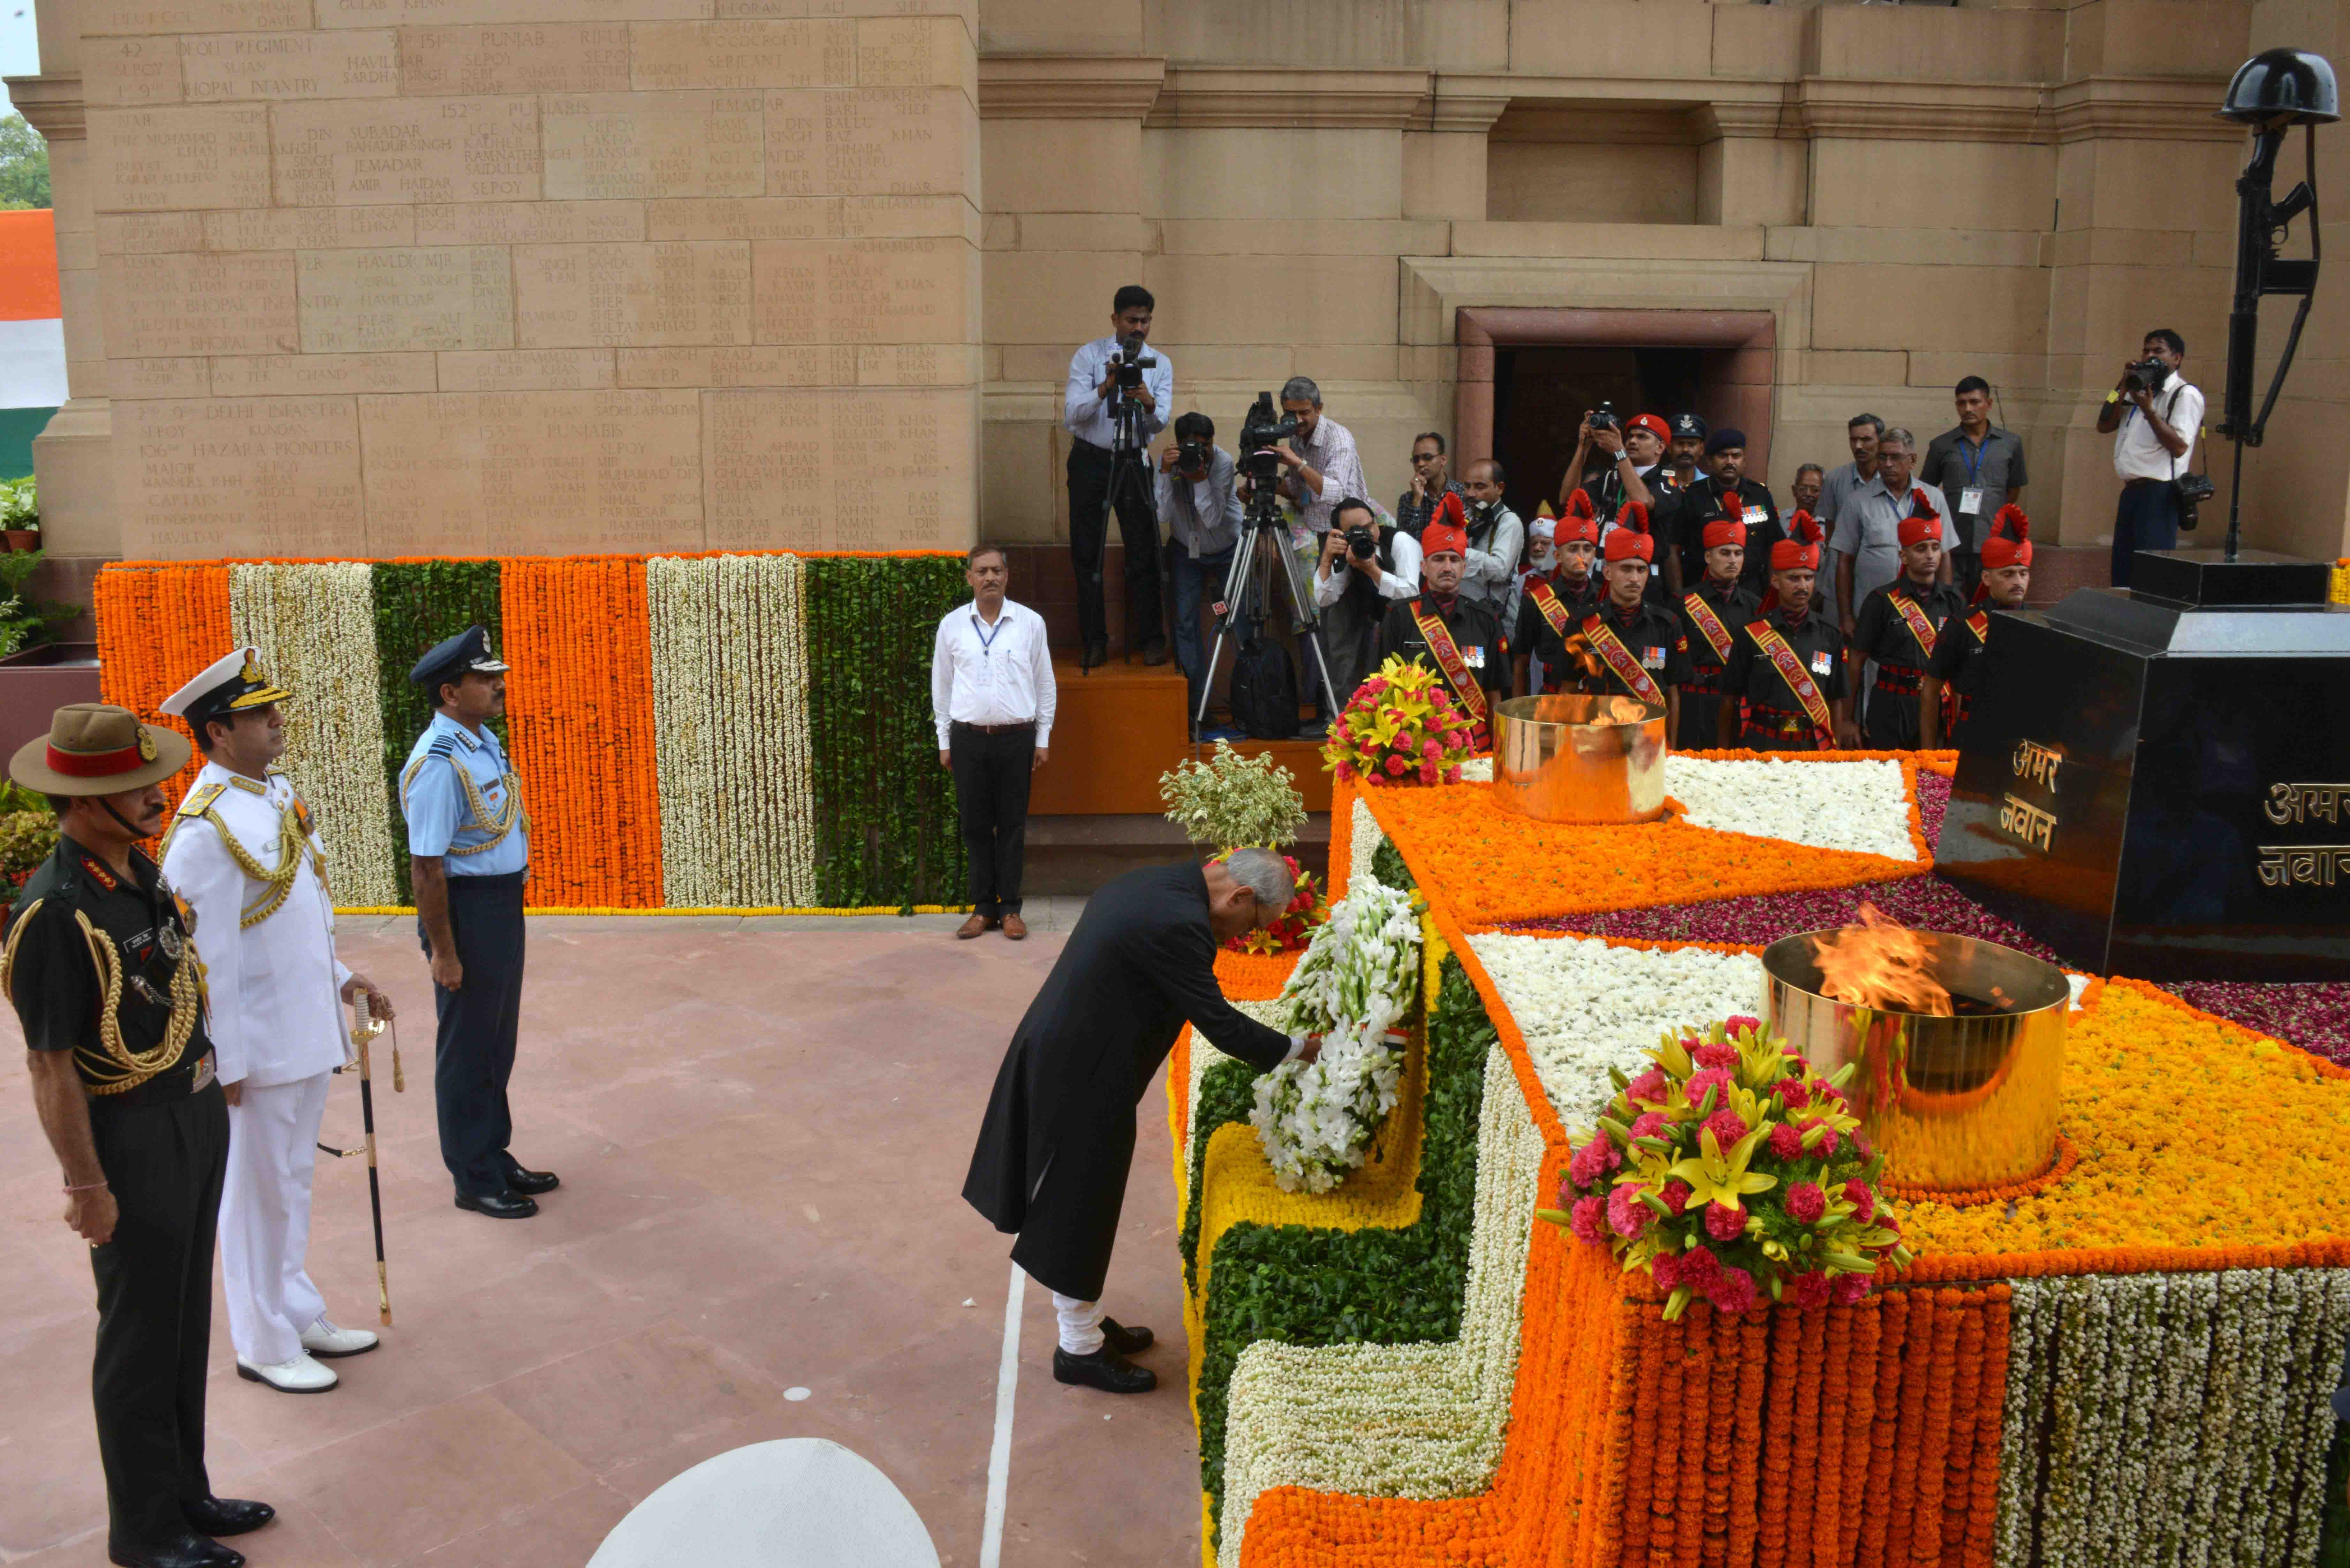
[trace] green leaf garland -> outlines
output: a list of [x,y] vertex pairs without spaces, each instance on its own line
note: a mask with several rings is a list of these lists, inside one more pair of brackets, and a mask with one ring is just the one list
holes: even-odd
[[[400,903],[413,902],[405,821],[399,809],[399,777],[417,737],[431,722],[433,711],[423,691],[408,680],[413,666],[432,647],[477,623],[487,627],[494,649],[503,642],[499,566],[494,560],[432,560],[374,565],[375,628],[383,720],[383,762],[390,795],[394,871]],[[508,741],[503,720],[491,724],[503,745]],[[556,780],[541,787],[562,787]]]

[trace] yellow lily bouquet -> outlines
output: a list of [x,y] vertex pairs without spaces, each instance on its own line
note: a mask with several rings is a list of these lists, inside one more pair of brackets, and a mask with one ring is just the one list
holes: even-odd
[[1395,654],[1361,684],[1328,732],[1324,749],[1325,760],[1338,780],[1377,785],[1460,782],[1461,762],[1471,753],[1472,728],[1438,671]]
[[1703,1036],[1666,1037],[1636,1078],[1610,1068],[1617,1092],[1588,1138],[1575,1146],[1555,1210],[1538,1210],[1538,1218],[1567,1227],[1586,1242],[1609,1246],[1627,1271],[1646,1267],[1669,1295],[1663,1316],[1672,1321],[1700,1294],[1720,1312],[1741,1313],[1764,1297],[1802,1306],[1856,1303],[1867,1293],[1879,1269],[1913,1261],[1875,1185],[1884,1166],[1848,1110],[1843,1088],[1850,1065],[1826,1078],[1756,1018],[1741,1016],[1715,1023]]

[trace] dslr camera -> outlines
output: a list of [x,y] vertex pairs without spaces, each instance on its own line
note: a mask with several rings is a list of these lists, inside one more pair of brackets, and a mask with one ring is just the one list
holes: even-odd
[[1176,464],[1178,471],[1189,474],[1202,474],[1208,470],[1211,461],[1211,446],[1206,441],[1187,441],[1178,442]]
[[1144,339],[1139,336],[1129,336],[1120,339],[1112,361],[1120,389],[1139,389],[1142,385],[1144,369],[1157,367],[1158,359],[1147,352]]
[[1345,533],[1350,557],[1358,561],[1370,561],[1378,555],[1378,539],[1374,530],[1367,525],[1357,524],[1349,526]]
[[2134,393],[2142,389],[2151,393],[2160,390],[2171,373],[2170,367],[2159,358],[2150,357],[2126,366],[2124,380],[2124,390]]
[[1245,417],[1239,439],[1238,468],[1262,492],[1279,478],[1281,464],[1272,450],[1276,444],[1295,439],[1299,429],[1296,415],[1279,410],[1270,391],[1261,391]]
[[1621,421],[1610,401],[1603,401],[1596,410],[1586,410],[1586,418],[1591,431],[1621,431]]

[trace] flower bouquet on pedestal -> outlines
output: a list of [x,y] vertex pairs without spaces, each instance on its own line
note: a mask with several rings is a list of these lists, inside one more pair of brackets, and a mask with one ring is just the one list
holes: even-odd
[[1584,1241],[1609,1246],[1627,1271],[1646,1267],[1669,1295],[1663,1316],[1674,1320],[1697,1295],[1724,1313],[1742,1312],[1764,1297],[1802,1306],[1856,1303],[1867,1293],[1879,1264],[1903,1265],[1912,1260],[1874,1186],[1884,1166],[1860,1132],[1841,1089],[1850,1066],[1825,1079],[1796,1052],[1752,1017],[1733,1017],[1697,1037],[1666,1038],[1637,1078],[1609,1069],[1618,1091],[1588,1139],[1575,1147],[1559,1190],[1560,1210],[1538,1210],[1538,1218],[1568,1227]]
[[1283,992],[1276,1028],[1324,1037],[1317,1059],[1310,1064],[1292,1061],[1258,1078],[1251,1116],[1277,1185],[1286,1191],[1327,1192],[1363,1163],[1378,1128],[1398,1101],[1405,1037],[1398,1029],[1419,992],[1421,930],[1409,894],[1364,876],[1316,931]]
[[1422,664],[1391,655],[1377,672],[1363,681],[1328,732],[1323,753],[1336,779],[1371,785],[1461,782],[1461,763],[1471,753],[1471,723],[1457,705],[1441,675]]

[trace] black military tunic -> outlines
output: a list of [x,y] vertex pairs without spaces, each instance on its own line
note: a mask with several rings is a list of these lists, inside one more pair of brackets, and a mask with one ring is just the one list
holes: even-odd
[[[1521,593],[1515,627],[1509,644],[1513,659],[1521,651],[1531,655],[1529,680],[1533,694],[1565,689],[1561,671],[1575,660],[1565,650],[1563,639],[1537,604],[1530,582]],[[1606,600],[1605,589],[1596,570],[1579,580],[1556,572],[1544,579],[1563,607],[1570,630],[1599,609]]]
[[1877,662],[1877,676],[1865,705],[1863,731],[1866,746],[1878,750],[1914,749],[1919,742],[1918,701],[1921,678],[1933,651],[1920,640],[1895,603],[1895,595],[1915,604],[1934,630],[1936,644],[1945,623],[1966,613],[1965,598],[1955,586],[1937,582],[1922,589],[1905,575],[1866,596],[1857,611],[1852,646],[1853,658]]
[[32,1051],[70,1053],[87,1092],[93,1143],[120,1216],[110,1241],[90,1251],[99,1309],[92,1398],[108,1489],[110,1543],[122,1549],[158,1545],[187,1532],[181,1505],[212,1496],[204,1459],[205,1396],[215,1230],[229,1141],[229,1122],[204,1023],[202,971],[191,940],[193,917],[172,894],[154,863],[134,849],[128,880],[70,839],[64,838],[27,880],[9,915],[0,976]]
[[1982,688],[1986,666],[1982,656],[1986,649],[1991,619],[1989,606],[1982,606],[1965,617],[1945,622],[1928,670],[1941,685],[1941,745],[1954,749],[1970,711],[1972,701]]
[[[1690,674],[1689,650],[1678,616],[1643,599],[1627,617],[1611,602],[1595,613],[1660,688],[1677,688],[1687,681]],[[1564,688],[1589,695],[1634,694],[1631,685],[1596,654],[1591,661],[1580,661],[1580,669]],[[1587,617],[1578,629],[1587,632],[1592,617]]]
[[[1704,479],[1675,498],[1669,517],[1657,524],[1660,548],[1669,546],[1679,551],[1684,587],[1695,586],[1705,578],[1703,532],[1707,523],[1730,514],[1723,504],[1724,486],[1711,479]],[[1741,583],[1759,598],[1768,590],[1771,545],[1787,536],[1770,490],[1752,480],[1739,482],[1740,519],[1747,526]],[[1660,559],[1657,577],[1662,576]]]
[[1680,733],[1673,739],[1676,748],[1686,751],[1709,749],[1718,746],[1718,715],[1722,694],[1725,659],[1692,615],[1687,600],[1700,597],[1733,646],[1742,628],[1761,617],[1760,598],[1736,579],[1725,585],[1708,578],[1678,607],[1687,643],[1691,677],[1680,686]]
[[1416,616],[1423,611],[1437,618],[1445,627],[1488,701],[1488,723],[1480,727],[1479,750],[1491,745],[1490,706],[1509,695],[1510,666],[1508,647],[1492,612],[1464,597],[1457,597],[1447,610],[1430,595],[1419,598],[1398,602],[1390,606],[1381,625],[1378,647],[1379,662],[1398,653],[1424,665],[1444,678],[1447,691],[1459,706],[1459,696],[1421,632]]
[[[1785,678],[1764,652],[1756,634],[1762,617],[1738,629],[1722,680],[1724,697],[1741,701],[1740,744],[1752,750],[1786,751],[1833,750],[1836,742],[1832,732],[1823,734]],[[1768,617],[1768,625],[1789,645],[1833,715],[1833,703],[1847,694],[1846,659],[1838,627],[1816,614],[1794,621],[1782,609]]]

